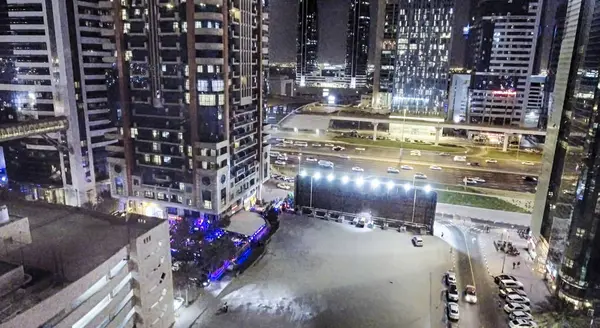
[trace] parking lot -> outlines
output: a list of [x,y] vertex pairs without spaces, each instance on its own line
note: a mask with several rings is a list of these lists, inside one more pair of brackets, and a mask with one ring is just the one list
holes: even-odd
[[347,327],[446,327],[443,286],[441,279],[443,272],[452,267],[448,243],[434,236],[423,236],[424,248],[415,248],[411,243],[412,234],[357,228],[351,225],[331,222],[294,215],[284,214],[281,218],[281,228],[274,236],[264,257],[254,266],[229,284],[220,295],[221,302],[228,302],[230,309],[228,313],[219,315],[208,313],[203,318],[201,327]]

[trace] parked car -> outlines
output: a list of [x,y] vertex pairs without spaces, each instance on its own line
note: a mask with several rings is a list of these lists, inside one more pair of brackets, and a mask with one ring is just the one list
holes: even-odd
[[448,286],[447,293],[447,298],[449,302],[458,302],[459,300],[459,295],[458,288],[456,284],[452,284]]
[[509,288],[518,289],[524,289],[524,285],[521,282],[507,279],[508,280],[501,280],[499,284],[499,287],[503,289]]
[[412,239],[412,242],[415,247],[423,247],[423,240],[422,238],[418,236],[414,236]]
[[457,283],[456,276],[455,272],[449,271],[447,273],[446,271],[445,278],[446,282],[449,286],[451,284],[455,284]]
[[437,171],[441,171],[443,169],[439,166],[434,165],[430,166],[430,169],[433,170]]
[[310,145],[313,147],[321,147],[323,146],[319,143],[314,143]]
[[446,152],[441,152],[439,153],[438,154],[438,155],[443,156],[450,156],[450,154]]
[[515,319],[517,320],[513,320],[509,321],[509,327],[512,328],[536,328],[539,326],[534,322],[529,320],[521,319]]
[[538,182],[538,178],[533,176],[523,176],[522,178],[525,182],[529,182],[536,183]]
[[352,167],[352,171],[359,172],[364,172],[364,169],[360,167],[356,166],[354,167]]
[[307,157],[306,160],[308,162],[318,162],[318,159],[314,157]]
[[469,184],[477,184],[477,181],[472,178],[465,177],[463,180],[464,183]]
[[334,166],[333,162],[328,161],[324,160],[319,160],[318,163],[319,166],[330,168],[333,168]]
[[468,162],[467,165],[470,166],[480,166],[480,163],[478,162]]
[[325,145],[324,143],[324,147],[331,147],[329,148],[334,147],[335,147],[335,145],[330,143],[326,143]]
[[345,147],[339,146],[336,146],[332,147],[332,150],[335,151],[341,151],[345,150]]
[[509,320],[513,320],[520,319],[532,321],[533,320],[533,316],[530,313],[522,311],[514,311],[509,314]]
[[510,280],[517,281],[517,278],[513,276],[509,275],[502,274],[494,277],[494,281],[497,285],[498,284],[503,280]]
[[485,162],[488,163],[496,163],[499,162],[495,159],[486,159]]
[[518,289],[508,288],[504,289],[500,288],[499,291],[499,296],[503,298],[505,298],[507,295],[514,294],[520,295],[526,297],[527,295],[525,291]]
[[478,183],[485,183],[486,181],[486,180],[479,177],[473,177],[472,179]]
[[421,152],[418,150],[414,150],[410,152],[410,155],[413,156],[421,156]]
[[524,304],[529,306],[530,305],[530,301],[529,298],[520,295],[514,294],[510,294],[505,297],[507,303],[515,303]]
[[524,304],[516,303],[507,303],[503,308],[506,313],[511,313],[515,311],[531,312],[530,307]]
[[408,165],[402,165],[401,168],[403,170],[413,170],[413,167]]
[[450,320],[457,321],[459,320],[459,307],[457,303],[453,302],[449,302],[447,306],[447,309],[448,317]]
[[400,172],[400,170],[396,168],[392,167],[388,167],[387,169],[387,173],[396,173],[396,174]]
[[274,164],[284,166],[286,165],[286,162],[281,160],[278,160],[274,162]]
[[425,174],[421,173],[416,173],[414,176],[415,179],[427,179],[427,176]]

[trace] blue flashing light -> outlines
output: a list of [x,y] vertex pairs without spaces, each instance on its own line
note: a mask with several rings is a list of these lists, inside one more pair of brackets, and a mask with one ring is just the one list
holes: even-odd
[[223,265],[218,269],[210,274],[209,279],[213,281],[219,280],[223,275],[224,274],[227,267],[229,266],[230,262],[231,261],[225,261]]

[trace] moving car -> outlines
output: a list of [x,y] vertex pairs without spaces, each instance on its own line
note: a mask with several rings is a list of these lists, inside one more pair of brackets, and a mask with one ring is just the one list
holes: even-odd
[[293,141],[291,140],[283,140],[283,143],[287,145],[293,145]]
[[430,169],[433,170],[440,171],[443,169],[439,166],[432,165],[431,167],[430,165]]
[[513,303],[524,304],[529,306],[530,305],[530,301],[529,298],[520,295],[514,294],[510,294],[506,296],[506,302],[509,303]]
[[388,167],[387,170],[388,173],[399,173],[400,171],[399,169],[392,167]]
[[324,143],[324,147],[334,147],[335,145],[330,143],[326,143],[325,145]]
[[459,295],[458,288],[456,284],[450,284],[446,292],[447,292],[447,298],[449,302],[458,302],[459,300]]
[[366,149],[367,148],[360,147],[356,147],[355,150],[360,151],[365,151]]
[[530,161],[524,161],[520,163],[523,165],[532,166],[533,166],[536,164]]
[[527,295],[525,291],[518,289],[509,288],[503,289],[501,288],[499,291],[499,296],[503,298],[505,298],[507,295],[514,294],[520,295],[526,297]]
[[472,304],[476,304],[477,302],[476,290],[475,286],[469,285],[467,285],[465,289],[465,293],[464,298],[466,302]]
[[467,165],[470,166],[480,166],[480,163],[478,162],[468,162]]
[[486,159],[485,162],[488,163],[496,163],[499,162],[495,159]]
[[457,282],[456,278],[456,274],[454,273],[455,272],[450,271],[446,272],[445,277],[446,282],[448,285],[452,284],[456,284]]
[[281,160],[278,160],[274,162],[274,164],[279,165],[285,166],[286,164],[286,162]]
[[413,167],[412,167],[408,165],[402,165],[401,168],[403,170],[413,170]]
[[318,163],[318,165],[324,167],[333,168],[334,166],[333,162],[328,161],[324,160],[319,160]]
[[414,176],[415,179],[427,179],[427,176],[425,174],[421,173],[416,173]]
[[332,150],[335,151],[341,151],[345,150],[345,147],[339,146],[336,146],[332,147]]
[[450,154],[446,152],[441,152],[439,153],[438,154],[438,155],[443,156],[449,156]]
[[514,303],[507,303],[504,307],[504,311],[507,313],[511,313],[515,311],[531,312],[530,307],[524,304]]
[[461,162],[465,162],[466,160],[466,156],[454,156],[453,160],[459,162],[459,161]]
[[313,147],[319,147],[323,146],[319,143],[314,143],[310,145]]
[[494,277],[494,281],[497,285],[498,284],[503,280],[510,280],[517,281],[517,278],[515,277],[510,275],[506,275],[502,274]]
[[486,181],[486,180],[479,177],[473,177],[472,179],[478,183],[485,183]]
[[418,150],[414,150],[410,152],[410,155],[413,156],[421,156],[421,152]]
[[352,171],[359,172],[363,172],[364,170],[363,168],[356,166],[354,167],[352,167]]
[[372,223],[372,219],[368,217],[364,216],[359,216],[361,217],[357,217],[353,220],[356,227],[361,228],[365,228],[363,227],[367,226]]
[[536,183],[538,182],[538,178],[533,176],[523,176],[522,179],[526,182],[531,182]]
[[527,328],[538,327],[538,325],[534,322],[529,320],[521,319],[515,319],[517,320],[513,320],[509,321],[509,327],[512,328]]
[[459,319],[459,307],[457,303],[453,302],[449,302],[447,306],[448,318],[451,320],[458,321]]
[[412,242],[415,247],[423,247],[423,240],[422,238],[418,236],[414,236],[412,239]]
[[317,158],[313,157],[308,157],[307,156],[306,161],[311,162],[317,162],[318,160]]
[[291,188],[291,186],[287,184],[282,183],[278,183],[280,184],[277,184],[277,188],[285,190],[290,190]]
[[463,180],[464,183],[469,184],[477,184],[477,181],[472,178],[465,177]]
[[277,156],[277,160],[281,160],[286,161],[288,158],[286,154],[279,154],[281,155]]
[[304,147],[308,147],[308,143],[307,142],[297,141],[295,142],[294,143],[295,146]]
[[509,319],[512,320],[520,319],[532,321],[533,320],[533,316],[530,313],[522,311],[513,311],[513,312],[509,314]]

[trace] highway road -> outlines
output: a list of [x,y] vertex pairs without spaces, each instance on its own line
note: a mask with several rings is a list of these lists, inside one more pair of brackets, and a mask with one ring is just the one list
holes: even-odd
[[[333,154],[328,156],[313,156],[311,157],[330,161],[334,163],[333,173],[378,177],[382,179],[396,179],[404,181],[412,181],[416,172],[426,174],[427,179],[416,179],[416,185],[432,184],[433,187],[443,188],[443,186],[435,186],[435,184],[454,185],[464,185],[463,179],[466,177],[478,177],[487,181],[484,183],[480,183],[470,186],[475,186],[488,188],[524,192],[535,192],[535,183],[530,183],[523,180],[522,175],[505,173],[500,173],[492,171],[475,171],[468,168],[449,168],[443,167],[441,171],[432,170],[428,164],[422,164],[416,165],[411,163],[412,170],[404,170],[400,169],[404,162],[399,160],[395,163],[364,159],[355,159],[351,157],[348,159]],[[311,155],[303,154],[300,168],[315,170],[327,170],[319,167],[317,162],[311,162],[307,160]],[[288,158],[286,166],[298,169],[298,159],[297,152],[287,151]],[[388,167],[395,167],[401,170],[396,174],[386,172]],[[364,172],[356,172],[352,171],[353,166],[363,168]],[[276,158],[272,157],[271,161],[273,164]]]

